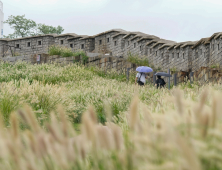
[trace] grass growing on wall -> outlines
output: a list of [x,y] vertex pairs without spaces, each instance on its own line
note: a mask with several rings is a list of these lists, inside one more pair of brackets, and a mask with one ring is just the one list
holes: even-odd
[[220,64],[216,63],[218,64],[214,64],[210,65],[210,69],[211,68],[219,69],[220,68]]
[[85,63],[88,61],[88,57],[85,52],[80,50],[78,51],[73,52],[72,49],[66,47],[56,46],[54,45],[50,47],[49,50],[49,55],[58,55],[64,57],[80,56],[82,57],[82,62]]
[[150,66],[149,62],[147,57],[143,58],[141,58],[137,55],[133,55],[130,51],[128,54],[127,61],[131,62],[132,63],[137,65],[138,66]]

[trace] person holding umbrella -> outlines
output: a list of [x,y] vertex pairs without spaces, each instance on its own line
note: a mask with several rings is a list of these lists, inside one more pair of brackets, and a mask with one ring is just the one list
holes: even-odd
[[155,83],[155,87],[156,85],[158,90],[159,86],[161,88],[165,86],[166,85],[166,81],[165,83],[164,79],[160,78],[162,77],[158,75],[157,78],[158,78]]
[[147,78],[146,74],[142,72],[138,73],[137,74],[135,80],[135,84],[138,83],[138,85],[143,86],[144,86],[145,82],[146,82],[146,78]]
[[[155,87],[156,85],[158,90],[159,86],[161,88],[165,86],[166,85],[166,81],[165,83],[164,79],[161,78],[161,76],[168,77],[169,79],[169,83],[170,83],[170,77],[171,77],[173,76],[168,73],[163,72],[159,72],[154,75],[158,77],[158,78],[155,83]],[[170,84],[169,85],[169,90],[170,88]]]
[[135,84],[139,83],[138,84],[138,85],[143,86],[144,86],[144,85],[146,81],[147,76],[146,75],[145,73],[153,72],[153,70],[149,67],[143,66],[141,66],[137,68],[136,71],[140,72],[138,73],[137,74],[135,80]]

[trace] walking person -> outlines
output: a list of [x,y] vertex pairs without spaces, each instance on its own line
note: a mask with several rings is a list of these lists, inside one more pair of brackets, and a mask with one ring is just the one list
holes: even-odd
[[138,73],[137,74],[135,80],[135,84],[139,83],[138,84],[138,85],[143,86],[145,85],[146,79],[147,77],[145,73],[141,72],[140,72]]
[[161,88],[165,86],[166,85],[166,81],[165,83],[164,79],[161,78],[161,76],[157,76],[158,79],[156,80],[155,85],[155,87],[156,85],[158,90],[159,86]]

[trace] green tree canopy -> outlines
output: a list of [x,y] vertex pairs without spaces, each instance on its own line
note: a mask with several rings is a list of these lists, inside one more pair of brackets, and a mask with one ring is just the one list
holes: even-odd
[[11,16],[13,15],[9,16],[8,20],[4,21],[6,22],[3,22],[9,24],[12,29],[14,29],[14,33],[9,35],[9,38],[14,36],[15,38],[20,37],[24,37],[28,36],[33,33],[37,25],[35,21],[28,19],[25,18],[25,15]]
[[30,19],[25,18],[25,15],[19,15],[15,16],[11,15],[4,23],[5,23],[9,24],[12,29],[14,29],[14,33],[7,36],[4,36],[4,38],[10,38],[10,39],[22,37],[32,36],[36,35],[49,34],[60,34],[65,30],[60,26],[55,27],[42,24],[38,24],[34,21]]
[[38,24],[38,33],[41,34],[51,34],[55,33],[59,35],[60,34],[65,30],[60,26],[55,27],[46,25],[44,24]]

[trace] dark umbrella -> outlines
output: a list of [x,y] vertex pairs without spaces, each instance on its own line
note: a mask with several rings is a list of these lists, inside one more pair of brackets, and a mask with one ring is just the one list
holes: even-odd
[[156,76],[160,76],[171,77],[173,76],[168,73],[162,72],[158,72],[154,75]]

